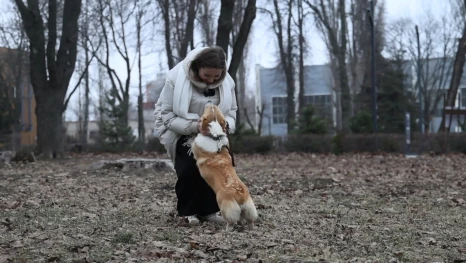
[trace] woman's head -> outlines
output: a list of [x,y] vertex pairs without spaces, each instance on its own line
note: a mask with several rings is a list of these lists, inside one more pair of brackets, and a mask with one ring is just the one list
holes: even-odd
[[201,81],[207,84],[211,84],[220,79],[224,78],[226,74],[226,62],[225,53],[222,48],[217,46],[205,48],[191,63],[190,68]]

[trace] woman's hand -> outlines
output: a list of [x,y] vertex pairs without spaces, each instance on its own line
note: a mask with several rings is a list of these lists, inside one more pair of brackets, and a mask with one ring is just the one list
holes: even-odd
[[203,135],[208,136],[210,134],[210,130],[208,128],[204,130],[202,130],[202,116],[198,121],[198,132],[202,134]]

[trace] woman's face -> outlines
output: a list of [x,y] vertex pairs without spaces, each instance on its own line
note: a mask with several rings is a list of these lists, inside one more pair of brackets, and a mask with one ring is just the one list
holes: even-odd
[[199,71],[199,77],[201,80],[202,81],[207,84],[211,84],[220,78],[222,74],[223,70],[224,69],[212,68],[200,68]]

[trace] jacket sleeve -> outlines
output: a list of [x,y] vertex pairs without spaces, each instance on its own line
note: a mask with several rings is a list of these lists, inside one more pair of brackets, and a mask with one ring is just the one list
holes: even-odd
[[232,100],[232,105],[230,110],[226,117],[227,122],[229,127],[229,133],[234,133],[236,129],[236,122],[237,110],[238,110],[236,98],[235,87],[234,81],[231,90],[232,96],[231,94]]
[[188,120],[178,116],[173,112],[173,102],[174,86],[170,79],[167,78],[166,82],[161,92],[160,97],[160,115],[162,119],[164,127],[178,134],[183,135],[189,135],[193,133],[197,133],[197,120]]

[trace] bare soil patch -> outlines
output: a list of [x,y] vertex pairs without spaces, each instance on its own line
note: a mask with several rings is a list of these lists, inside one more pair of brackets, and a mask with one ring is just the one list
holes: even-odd
[[[206,222],[192,228],[177,218],[175,210],[176,200],[174,189],[176,175],[169,171],[161,171],[143,167],[88,169],[90,163],[104,159],[119,159],[123,156],[107,155],[80,155],[66,160],[47,162],[39,162],[0,167],[0,262],[245,262],[466,262],[466,160],[463,155],[427,156],[411,159],[398,155],[347,155],[273,154],[269,155],[236,155],[237,172],[249,188],[260,214],[260,220],[253,231],[248,231],[239,226],[230,232],[224,232],[224,226]],[[163,156],[148,156],[154,158],[167,158]]]

